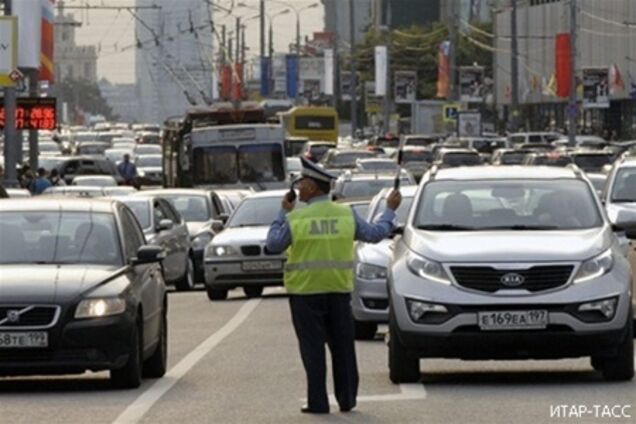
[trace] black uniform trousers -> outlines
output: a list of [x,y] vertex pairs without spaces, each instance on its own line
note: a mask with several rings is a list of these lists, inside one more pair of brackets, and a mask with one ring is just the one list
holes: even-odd
[[326,386],[326,356],[325,343],[327,343],[331,352],[335,395],[341,410],[350,410],[355,406],[359,380],[355,350],[353,318],[351,307],[351,297],[349,293],[328,293],[326,294],[290,295],[290,306],[294,328],[299,342],[300,351],[307,378],[307,405],[311,410],[325,412],[329,411],[329,404]]

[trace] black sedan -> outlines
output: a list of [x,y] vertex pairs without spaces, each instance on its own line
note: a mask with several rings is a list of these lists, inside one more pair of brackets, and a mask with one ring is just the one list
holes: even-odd
[[121,388],[139,387],[142,377],[161,378],[166,370],[167,348],[167,297],[160,264],[164,254],[160,247],[145,245],[143,232],[131,211],[121,203],[111,200],[42,198],[36,199],[3,200],[0,204],[0,375],[75,374],[91,371],[109,370],[113,386]]

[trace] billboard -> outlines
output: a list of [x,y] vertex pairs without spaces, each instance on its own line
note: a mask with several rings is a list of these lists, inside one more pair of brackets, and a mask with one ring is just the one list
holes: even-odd
[[583,68],[583,104],[584,108],[610,108],[610,99],[609,68]]
[[40,67],[42,16],[42,5],[41,0],[21,0],[12,2],[12,14],[18,17],[18,67],[28,69],[39,69]]
[[[36,97],[18,97],[15,118],[15,125],[17,130],[55,130],[57,126],[56,103],[56,99],[49,97],[44,98]],[[0,105],[0,127],[4,129],[5,117],[4,106]]]
[[18,57],[18,52],[17,43],[18,39],[17,24],[17,18],[12,16],[4,16],[0,18],[0,86],[5,87],[15,86],[15,83],[10,76],[13,71],[17,69]]
[[412,103],[416,100],[417,88],[417,73],[414,71],[396,71],[394,74],[394,99],[395,103]]
[[459,67],[459,79],[460,101],[463,102],[483,102],[484,98],[483,92],[484,90],[484,68],[479,66],[472,66],[468,67]]
[[481,126],[481,115],[479,112],[471,111],[459,111],[457,114],[457,131],[458,137],[470,137],[481,136],[482,131]]
[[375,46],[375,96],[385,96],[387,93],[387,78],[388,54],[386,46]]

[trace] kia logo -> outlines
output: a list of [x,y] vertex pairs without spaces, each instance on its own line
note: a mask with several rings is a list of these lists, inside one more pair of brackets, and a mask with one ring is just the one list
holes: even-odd
[[500,281],[504,286],[509,287],[518,287],[522,285],[525,281],[525,279],[522,274],[514,273],[507,273],[500,278]]

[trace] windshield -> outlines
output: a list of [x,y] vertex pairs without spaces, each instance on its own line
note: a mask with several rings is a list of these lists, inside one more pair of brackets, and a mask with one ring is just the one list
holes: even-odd
[[208,221],[211,217],[210,210],[205,196],[168,195],[162,195],[161,197],[169,201],[180,214],[187,222],[201,222]]
[[482,139],[472,140],[472,147],[480,153],[484,153],[491,154],[497,149],[506,147],[506,142],[502,140]]
[[407,151],[402,151],[402,163],[417,162],[432,162],[433,158],[432,152],[427,150],[411,150]]
[[79,264],[122,265],[122,259],[117,228],[112,214],[83,212],[40,211],[27,211],[13,212],[0,212],[0,239],[12,241],[0,243],[0,264],[27,263],[56,264]]
[[151,225],[150,210],[150,205],[148,201],[139,199],[129,198],[131,199],[118,199],[123,203],[130,208],[133,213],[137,219],[140,225],[144,229],[148,229]]
[[567,156],[549,157],[551,156],[537,156],[534,161],[533,165],[555,166],[557,167],[566,166],[572,163],[573,161],[571,157]]
[[615,202],[636,202],[636,168],[623,168],[618,171],[616,175],[612,190],[611,200]]
[[102,155],[107,150],[108,146],[109,145],[103,144],[105,145],[82,145],[78,146],[78,154],[97,155]]
[[437,138],[424,138],[410,137],[405,140],[405,146],[418,146],[425,147],[433,145],[437,143],[439,139]]
[[399,147],[400,142],[399,138],[378,138],[376,143],[375,144],[380,147],[390,147],[388,148],[395,147],[395,148]]
[[[261,197],[243,200],[238,206],[228,222],[227,227],[232,228],[236,227],[257,226],[269,226],[273,222],[281,208],[281,196],[273,197]],[[305,204],[298,202],[296,209],[305,206]]]
[[238,156],[239,173],[241,181],[246,182],[262,182],[285,181],[285,175],[283,161],[283,157],[282,146],[278,144],[263,144],[259,145],[249,145],[239,147]]
[[610,155],[602,154],[597,155],[574,155],[573,158],[575,164],[584,170],[589,169],[602,169],[604,166],[612,163],[612,159]]
[[162,167],[162,159],[161,155],[155,155],[149,156],[136,156],[135,161],[136,166],[141,167]]
[[335,129],[335,118],[332,116],[295,116],[295,129],[300,130],[331,130]]
[[38,159],[38,163],[39,167],[41,167],[49,171],[55,168],[61,163],[68,159],[61,157],[62,158],[40,157]]
[[[394,183],[394,178],[383,178],[381,179],[357,180],[344,182],[341,192],[340,197],[343,198],[372,197],[384,188],[392,187]],[[401,178],[401,182],[404,186],[409,184],[408,179]]]
[[524,151],[520,151],[516,152],[512,151],[510,152],[506,152],[502,154],[501,159],[501,164],[506,165],[518,165],[522,163],[527,153]]
[[228,146],[223,146],[219,147],[208,147],[196,148],[193,153],[194,163],[193,176],[195,184],[226,183],[236,183],[238,180],[238,173],[236,159],[236,148]]
[[[413,202],[414,198],[413,196],[403,196],[400,205],[396,211],[396,215],[395,222],[399,225],[404,225],[407,219],[411,206]],[[374,210],[371,216],[373,219],[380,214],[385,210],[386,206],[386,197],[381,200],[382,201],[377,202]]]
[[358,166],[360,169],[367,170],[390,171],[394,171],[398,170],[398,166],[395,162],[389,161],[370,161],[366,160],[360,162]]
[[454,166],[479,165],[482,163],[481,159],[478,154],[464,153],[448,153],[443,156],[443,164]]
[[354,168],[356,165],[356,160],[359,158],[367,158],[377,156],[373,153],[364,151],[359,152],[343,153],[337,153],[328,157],[324,164],[328,167],[343,168]]
[[479,230],[494,229],[527,229],[562,230],[591,228],[601,226],[603,222],[590,188],[585,182],[577,180],[526,180],[504,181],[480,180],[476,181],[435,181],[427,184],[420,199],[414,223],[417,228],[450,230],[455,229]]

